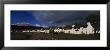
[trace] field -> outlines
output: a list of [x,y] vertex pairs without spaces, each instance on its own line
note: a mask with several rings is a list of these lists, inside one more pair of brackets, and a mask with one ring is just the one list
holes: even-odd
[[92,34],[88,35],[84,34],[72,34],[58,33],[53,33],[55,34],[51,33],[45,33],[31,32],[11,32],[11,40],[100,40],[100,34]]

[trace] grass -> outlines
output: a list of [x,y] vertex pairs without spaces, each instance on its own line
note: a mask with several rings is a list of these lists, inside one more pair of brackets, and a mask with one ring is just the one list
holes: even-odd
[[44,33],[32,32],[34,33],[30,32],[12,32],[11,35],[11,40],[100,40],[100,34],[92,34],[88,35],[84,34],[70,34],[68,33],[69,34],[61,33],[54,33],[56,34],[51,33],[47,34],[49,33]]

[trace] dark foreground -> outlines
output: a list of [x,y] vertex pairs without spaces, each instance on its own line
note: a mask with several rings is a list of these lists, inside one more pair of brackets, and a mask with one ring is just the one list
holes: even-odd
[[93,34],[89,35],[81,34],[77,35],[79,34],[75,35],[77,34],[63,34],[65,33],[54,34],[48,33],[50,34],[46,33],[41,33],[33,32],[35,33],[27,32],[23,33],[25,32],[12,32],[11,35],[11,40],[100,40],[100,34]]

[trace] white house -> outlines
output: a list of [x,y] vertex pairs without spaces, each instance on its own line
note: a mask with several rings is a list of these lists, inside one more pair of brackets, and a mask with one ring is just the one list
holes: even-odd
[[57,28],[59,29],[54,29],[54,32],[61,32],[65,30],[63,29]]
[[94,34],[94,29],[89,21],[88,23],[87,21],[87,25],[88,25],[86,29],[86,34]]
[[48,33],[49,33],[49,30],[37,30],[37,32]]

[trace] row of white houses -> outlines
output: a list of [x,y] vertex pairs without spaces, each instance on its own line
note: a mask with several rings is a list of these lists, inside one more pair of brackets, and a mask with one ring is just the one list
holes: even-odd
[[63,30],[65,29],[55,29],[54,32],[61,32],[74,34],[83,34],[81,33],[86,34],[94,34],[94,28],[92,27],[90,21],[89,23],[88,21],[87,26],[86,28],[80,27],[80,30],[79,28],[77,32],[75,28],[74,30],[74,27],[76,25],[72,25],[73,28],[71,29]]
[[[82,27],[81,26],[79,30],[78,28],[78,30],[73,27],[76,25],[72,25],[72,29],[62,29],[58,28],[54,29],[54,32],[61,32],[73,34],[83,34],[81,33],[86,34],[94,34],[94,29],[89,21],[88,23],[87,21],[87,27],[86,28]],[[23,32],[37,32],[50,33],[50,30],[48,29],[44,30],[30,30],[32,31],[28,30],[22,31]],[[77,31],[76,32],[76,30],[77,30]]]
[[47,33],[51,32],[48,30],[25,30],[21,32],[38,32]]

